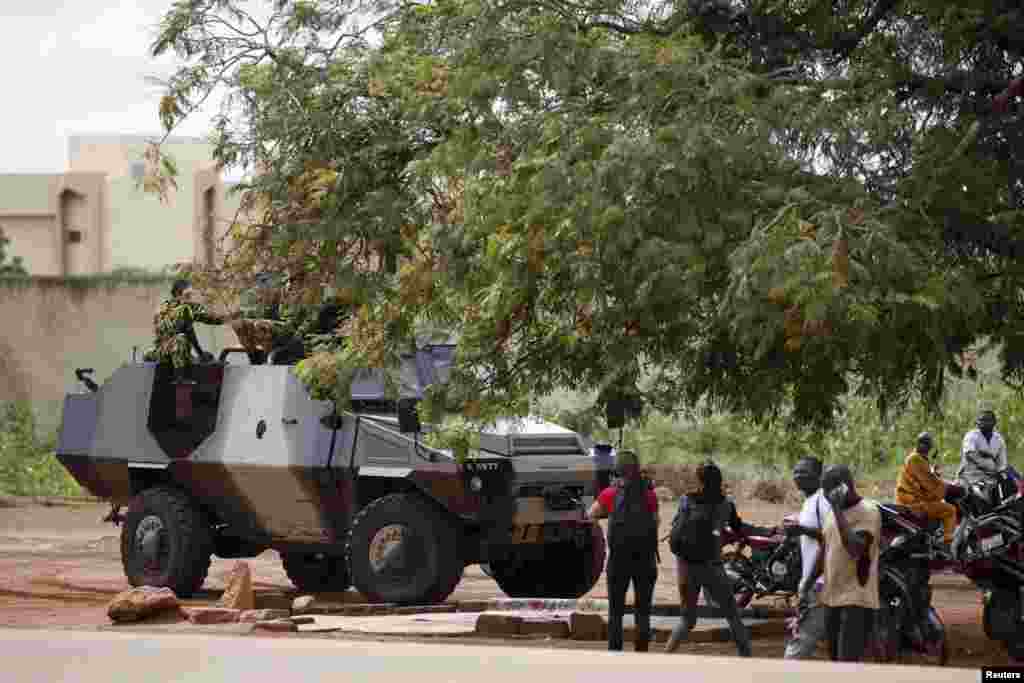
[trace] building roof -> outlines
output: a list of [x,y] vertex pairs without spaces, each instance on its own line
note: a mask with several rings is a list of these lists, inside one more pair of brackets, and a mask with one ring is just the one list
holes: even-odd
[[[137,145],[144,145],[150,141],[162,139],[162,134],[121,134],[113,133],[99,134],[87,133],[85,134],[68,134],[68,159],[74,158],[83,144]],[[180,145],[209,144],[207,140],[201,137],[189,136],[172,136],[165,139],[164,144],[173,145]]]

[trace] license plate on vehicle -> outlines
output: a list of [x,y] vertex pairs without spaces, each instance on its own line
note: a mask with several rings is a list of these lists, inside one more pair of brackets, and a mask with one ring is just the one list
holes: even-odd
[[980,547],[983,552],[988,552],[1003,545],[1004,541],[1002,534],[997,534],[980,540]]

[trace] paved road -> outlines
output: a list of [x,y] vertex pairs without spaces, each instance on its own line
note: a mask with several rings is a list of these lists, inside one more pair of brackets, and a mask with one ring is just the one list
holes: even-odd
[[898,680],[902,683],[955,681],[976,682],[980,673],[971,669],[899,667],[673,655],[595,652],[580,653],[555,650],[412,643],[343,642],[315,639],[126,634],[102,632],[0,629],[0,650],[5,680],[23,683],[118,683],[159,682],[220,683],[239,680],[247,683],[367,681],[377,683],[412,681],[419,683],[471,681],[477,683],[484,675],[489,683],[519,683],[531,676],[556,681],[616,682],[627,679],[676,683],[707,680],[779,683],[801,680],[830,681]]

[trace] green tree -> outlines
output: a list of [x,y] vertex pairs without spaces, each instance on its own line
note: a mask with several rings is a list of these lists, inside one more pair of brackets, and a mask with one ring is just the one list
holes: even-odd
[[[274,0],[259,17],[232,0],[188,0],[167,11],[153,52],[175,51],[183,59],[159,111],[168,132],[214,91],[229,94],[214,137],[217,160],[259,169],[243,189],[253,220],[236,228],[233,256],[211,282],[243,288],[255,270],[272,267],[290,274],[289,296],[315,298],[324,284],[336,287],[357,310],[344,351],[304,366],[326,386],[354,365],[388,366],[425,323],[454,331],[459,339],[458,361],[446,398],[472,420],[525,409],[528,398],[563,388],[592,390],[601,401],[626,393],[661,411],[723,409],[825,430],[850,392],[874,398],[883,415],[915,398],[937,407],[949,372],[960,373],[960,353],[984,341],[1001,345],[1005,380],[1024,383],[1024,356],[1015,341],[1024,328],[1020,98],[1024,91],[1024,16],[1010,0],[949,3],[936,0],[790,0],[578,3],[570,0],[441,0],[365,5],[344,0]],[[153,189],[167,170],[157,142],[150,152]]]
[[4,235],[2,228],[0,228],[0,277],[5,276],[26,276],[27,272],[23,265],[21,257],[15,256],[10,258],[6,252],[11,240]]

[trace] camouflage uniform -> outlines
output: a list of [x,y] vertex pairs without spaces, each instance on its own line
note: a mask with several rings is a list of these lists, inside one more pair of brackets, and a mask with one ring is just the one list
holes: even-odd
[[189,303],[170,298],[162,303],[154,318],[154,325],[156,338],[154,346],[146,355],[146,359],[164,363],[170,363],[177,370],[182,370],[192,365],[191,344],[188,331],[195,322],[215,325],[223,324],[223,320],[212,314],[201,304]]

